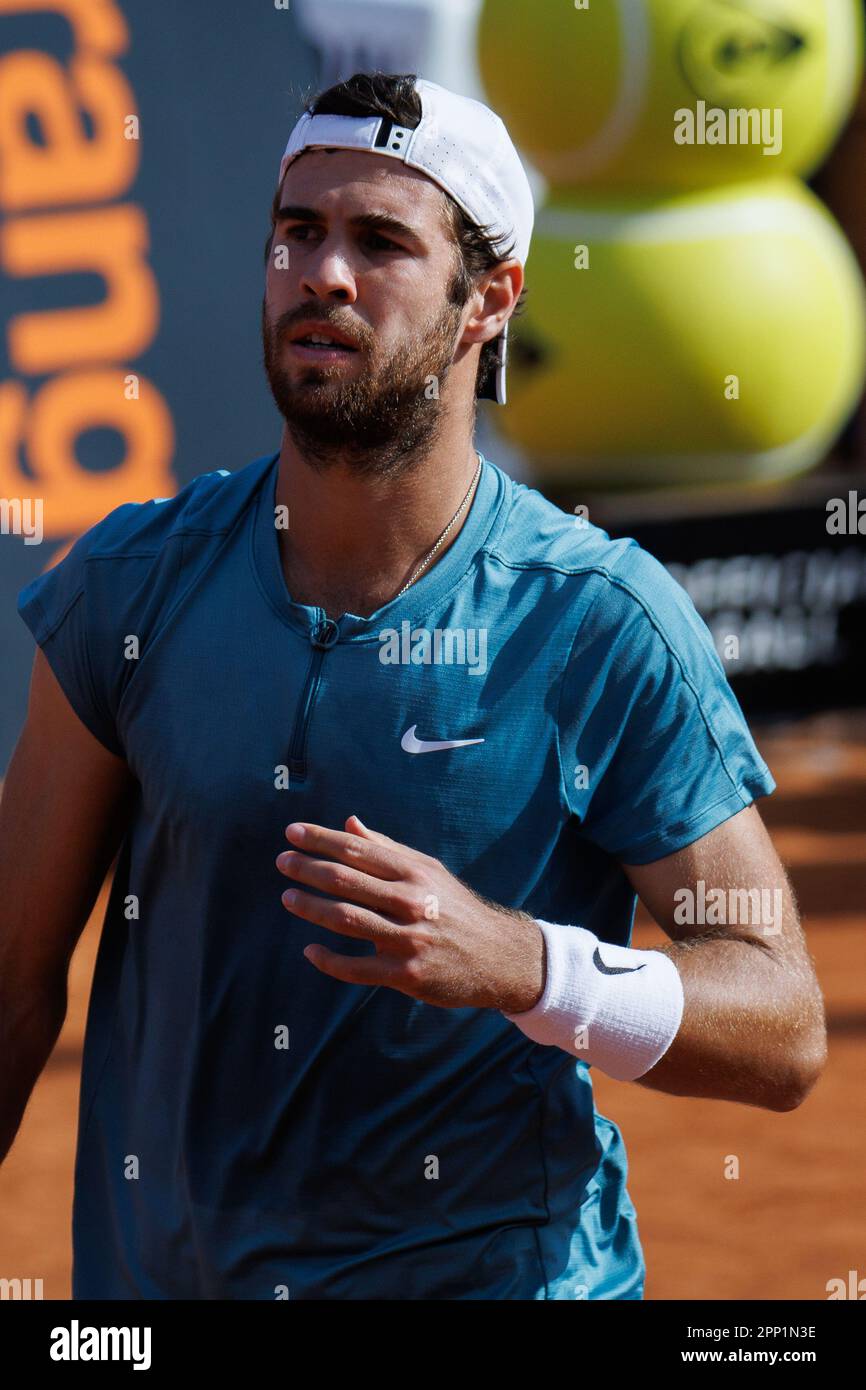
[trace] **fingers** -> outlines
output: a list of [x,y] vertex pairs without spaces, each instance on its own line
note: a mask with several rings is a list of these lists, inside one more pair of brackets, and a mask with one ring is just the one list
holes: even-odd
[[306,947],[303,953],[307,960],[321,972],[343,982],[371,986],[388,985],[392,982],[394,971],[392,964],[377,955],[359,957],[342,955],[332,951],[316,942]]
[[363,827],[363,833],[352,834],[305,822],[294,822],[286,828],[286,837],[290,843],[310,852],[351,864],[374,876],[388,880],[395,880],[404,876],[412,853],[411,849]]
[[395,897],[392,885],[395,881],[373,877],[344,863],[317,859],[300,851],[284,851],[277,857],[276,864],[280,872],[297,884],[304,884],[318,889],[335,897],[399,916],[400,901]]
[[282,895],[283,905],[294,914],[343,936],[379,942],[398,943],[402,930],[399,924],[388,921],[384,916],[350,902],[340,902],[330,899],[318,897],[298,889],[287,889]]
[[347,827],[353,822],[352,833],[381,844],[386,847],[390,847],[405,856],[409,856],[410,863],[422,863],[428,866],[439,862],[434,857],[415,847],[406,845],[388,836],[380,831],[373,830],[363,824],[357,815],[352,814],[345,822]]
[[409,849],[409,847],[404,845],[379,831],[373,830],[366,826],[357,815],[353,814],[345,822],[347,828],[353,822],[351,833],[356,834],[387,846],[391,846],[396,848]]
[[277,868],[289,878],[332,896],[322,897],[293,887],[282,894],[283,905],[296,915],[344,936],[390,944],[398,954],[406,949],[406,927],[426,919],[423,894],[430,858],[367,827],[354,815],[347,818],[345,833],[307,822],[294,822],[286,828],[286,838],[301,848],[282,852],[276,859]]

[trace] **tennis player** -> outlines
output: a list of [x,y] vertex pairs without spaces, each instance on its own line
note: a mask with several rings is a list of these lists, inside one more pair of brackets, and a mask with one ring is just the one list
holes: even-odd
[[[411,75],[360,74],[321,95],[295,124],[281,165],[266,256],[263,336],[266,373],[284,424],[279,451],[236,468],[203,471],[174,497],[117,507],[19,596],[19,610],[38,643],[26,724],[9,770],[0,824],[2,922],[0,1152],[7,1150],[64,1019],[68,960],[117,853],[86,1027],[75,1178],[73,1294],[80,1299],[642,1299],[645,1269],[619,1129],[593,1108],[592,1069],[663,1092],[789,1110],[801,1103],[823,1068],[826,1044],[822,1001],[785,874],[753,802],[774,789],[704,626],[686,595],[648,553],[558,509],[473,448],[477,397],[504,402],[508,320],[520,305],[534,213],[528,180],[502,122],[486,106]],[[661,950],[629,946],[637,894],[670,939]]]

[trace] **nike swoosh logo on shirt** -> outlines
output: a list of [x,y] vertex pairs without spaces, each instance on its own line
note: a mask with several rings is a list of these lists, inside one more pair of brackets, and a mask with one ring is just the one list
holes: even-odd
[[634,973],[644,968],[646,963],[644,963],[636,967],[611,967],[605,964],[601,957],[598,947],[594,949],[592,960],[595,967],[602,973],[606,975],[617,975],[625,973]]
[[429,741],[419,740],[416,736],[417,723],[406,730],[401,740],[401,747],[406,753],[417,754],[461,747],[484,742],[483,738],[456,740]]

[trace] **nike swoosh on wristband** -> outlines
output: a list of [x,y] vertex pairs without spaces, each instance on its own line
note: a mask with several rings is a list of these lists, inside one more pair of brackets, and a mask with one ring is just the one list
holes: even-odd
[[606,975],[617,975],[625,973],[634,973],[644,968],[646,963],[644,963],[636,967],[610,967],[603,962],[598,947],[596,947],[593,953],[592,960],[595,967],[602,973]]
[[428,741],[419,740],[415,735],[417,724],[407,729],[401,740],[401,747],[406,753],[417,754],[466,746],[483,742],[483,738],[456,740]]

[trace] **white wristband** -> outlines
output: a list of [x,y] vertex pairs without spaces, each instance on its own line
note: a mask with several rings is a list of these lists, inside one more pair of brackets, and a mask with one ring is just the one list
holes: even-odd
[[672,959],[656,950],[638,950],[602,942],[587,929],[537,920],[545,939],[546,973],[544,992],[535,1007],[518,1014],[504,1014],[538,1044],[557,1046],[618,1080],[633,1080],[645,1074],[666,1053],[680,1026],[684,1003],[683,983]]

